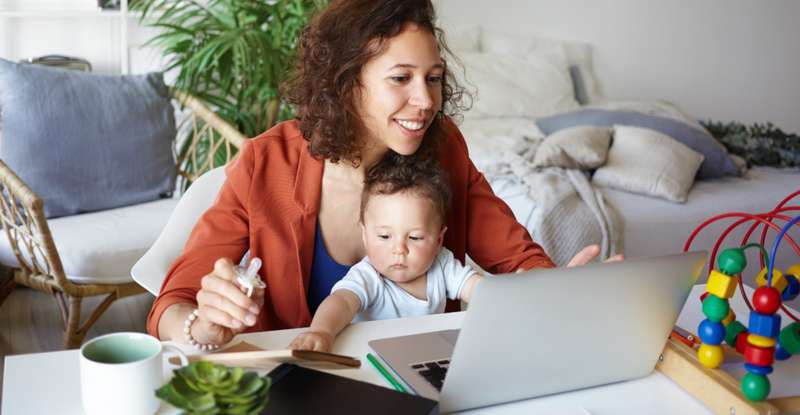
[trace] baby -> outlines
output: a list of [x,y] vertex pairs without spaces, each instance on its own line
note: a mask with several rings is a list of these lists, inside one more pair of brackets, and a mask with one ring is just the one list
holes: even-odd
[[468,302],[475,286],[483,276],[470,267],[462,265],[448,249],[441,247],[446,229],[444,222],[450,199],[450,191],[444,172],[434,163],[411,163],[392,156],[386,158],[368,172],[362,195],[360,218],[363,242],[368,256],[351,267],[347,274],[333,286],[331,293],[319,306],[308,330],[295,338],[289,346],[293,349],[329,351],[336,336],[351,322],[417,316],[444,312],[447,298]]

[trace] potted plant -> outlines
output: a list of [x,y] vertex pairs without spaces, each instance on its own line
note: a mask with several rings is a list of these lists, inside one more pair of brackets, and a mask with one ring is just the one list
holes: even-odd
[[[157,28],[159,33],[146,43],[161,49],[168,62],[165,71],[178,70],[174,87],[206,102],[218,115],[249,137],[255,136],[281,121],[293,117],[292,109],[282,99],[278,88],[289,74],[299,35],[312,14],[326,6],[328,0],[136,0],[131,2],[131,9],[141,11],[141,20],[145,25]],[[213,166],[223,165],[223,158],[213,152],[215,137],[211,136],[205,143],[200,143],[204,150],[199,152],[203,158],[212,157],[221,160]],[[206,160],[186,160],[184,167],[188,172],[193,170],[193,163],[200,165]],[[178,156],[182,157],[189,150],[184,147]]]
[[192,363],[185,367],[175,370],[172,379],[161,387],[155,392],[157,397],[184,411],[188,414],[259,414],[267,404],[271,379],[267,376],[260,377],[256,372],[246,372],[241,368],[237,367],[233,368],[204,361],[200,361]]

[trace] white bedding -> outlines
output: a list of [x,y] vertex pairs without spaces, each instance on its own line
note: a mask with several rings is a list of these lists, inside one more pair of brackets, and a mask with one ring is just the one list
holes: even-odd
[[[686,240],[694,229],[705,220],[720,214],[729,212],[760,213],[770,211],[786,196],[800,187],[800,173],[767,167],[756,167],[749,170],[744,177],[732,177],[710,180],[696,181],[685,204],[670,203],[662,200],[611,189],[603,189],[608,201],[617,208],[624,220],[625,255],[629,257],[639,257],[681,252]],[[727,219],[707,228],[698,235],[692,245],[692,249],[712,249],[714,244],[725,228],[734,223],[734,219]],[[798,257],[791,251],[786,243],[782,241],[782,255],[778,256],[778,267],[790,265],[787,261],[798,262]],[[726,245],[740,243],[746,228],[732,234],[726,238]],[[751,241],[760,241],[760,228],[757,237],[750,237]],[[800,198],[795,198],[793,204],[800,206]],[[790,217],[800,212],[789,212]],[[800,233],[794,234],[800,238]]]
[[[543,138],[542,133],[530,119],[509,119],[466,120],[459,126],[467,142],[471,159],[479,170],[484,171],[493,163],[496,157],[506,151],[512,151],[517,145],[534,145]],[[524,184],[511,180],[489,180],[494,192],[509,205],[518,221],[530,231],[533,222],[534,206],[533,202],[528,195],[528,189]]]
[[[519,145],[535,146],[544,136],[532,120],[525,118],[505,118],[501,119],[465,119],[459,126],[468,145],[471,159],[479,170],[484,171],[495,161],[496,157],[506,151],[512,151]],[[510,206],[518,221],[530,230],[533,220],[534,206],[528,195],[527,187],[521,183],[510,180],[490,180],[494,192]]]
[[[609,203],[618,211],[624,222],[623,252],[629,258],[682,252],[684,243],[693,229],[705,220],[717,214],[732,211],[755,213],[769,211],[787,195],[800,187],[800,173],[764,167],[755,167],[739,179],[732,177],[696,182],[685,205],[660,199],[609,189],[603,189]],[[459,125],[468,144],[472,160],[480,170],[484,171],[497,161],[504,151],[513,151],[520,146],[536,147],[543,136],[531,119],[508,118],[504,119],[466,119]],[[531,232],[536,214],[536,204],[528,195],[528,189],[518,181],[494,177],[489,180],[495,193],[509,205],[519,222]],[[734,222],[729,220],[702,232],[693,244],[692,248],[710,250],[724,228]],[[782,254],[778,256],[778,267],[785,267],[799,260],[784,242]],[[738,244],[745,230],[731,234],[726,241],[731,244]],[[755,261],[754,249],[749,257]],[[793,203],[800,206],[800,197]],[[797,237],[800,244],[800,233],[795,233]]]
[[603,259],[621,251],[621,233],[618,215],[604,203],[602,193],[591,185],[588,176],[578,169],[557,167],[534,168],[533,161],[536,151],[543,137],[531,120],[519,119],[501,119],[465,122],[461,126],[467,134],[473,161],[484,174],[496,193],[508,203],[518,219],[545,249],[556,264],[564,265],[583,247],[592,244],[599,244]]

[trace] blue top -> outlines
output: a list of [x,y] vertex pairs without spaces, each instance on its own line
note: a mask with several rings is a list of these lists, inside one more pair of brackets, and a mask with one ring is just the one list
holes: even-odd
[[308,306],[312,316],[323,300],[329,295],[334,284],[343,278],[351,267],[349,266],[340,264],[334,261],[329,254],[324,244],[321,233],[319,222],[317,222],[315,234],[314,254],[313,257],[307,299]]

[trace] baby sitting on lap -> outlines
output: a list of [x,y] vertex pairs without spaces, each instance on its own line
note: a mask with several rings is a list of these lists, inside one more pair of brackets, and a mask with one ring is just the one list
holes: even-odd
[[445,217],[450,201],[450,191],[446,177],[435,161],[423,163],[412,163],[395,156],[389,156],[368,171],[362,195],[360,218],[363,242],[368,256],[351,267],[345,277],[334,285],[330,294],[319,306],[309,328],[294,339],[288,348],[322,351],[329,351],[336,336],[351,322],[425,315],[444,312],[447,298],[468,302],[475,286],[482,276],[469,266],[462,265],[449,250],[442,246],[446,230]]

